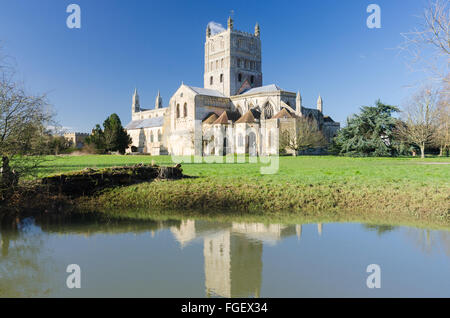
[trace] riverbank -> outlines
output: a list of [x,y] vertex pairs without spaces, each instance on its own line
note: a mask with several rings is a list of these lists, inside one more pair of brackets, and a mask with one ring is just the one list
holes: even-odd
[[[193,213],[202,216],[221,214],[255,216],[272,220],[278,217],[292,217],[346,221],[356,220],[363,222],[410,224],[450,227],[450,183],[450,171],[448,164],[423,164],[435,162],[445,163],[450,160],[443,158],[433,158],[422,160],[408,158],[281,157],[277,173],[264,175],[259,172],[264,163],[183,163],[183,174],[195,177],[173,181],[154,181],[105,189],[93,195],[75,198],[37,193],[28,194],[28,199],[18,199],[19,205],[27,205],[27,209],[46,214],[97,213],[113,218],[144,217],[158,211],[170,214],[175,211],[187,214]],[[152,162],[174,165],[170,157],[130,156],[88,156],[84,157],[53,158],[41,173],[46,175],[59,171],[96,166],[133,164],[137,162]]]

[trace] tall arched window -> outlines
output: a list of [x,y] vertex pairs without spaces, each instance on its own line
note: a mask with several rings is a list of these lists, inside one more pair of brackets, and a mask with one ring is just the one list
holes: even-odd
[[176,118],[180,118],[180,107],[178,103],[176,106]]
[[184,103],[183,110],[183,116],[186,117],[187,117],[188,113],[187,112],[187,103]]
[[211,76],[210,79],[210,85],[213,85],[213,76]]
[[220,83],[224,82],[223,81],[223,74],[220,74]]
[[238,75],[238,81],[241,82],[242,80],[242,75],[240,72]]
[[150,142],[153,143],[154,141],[153,133],[154,132],[150,131]]
[[264,117],[267,119],[271,118],[273,115],[273,107],[269,104],[271,103],[266,103],[266,105],[265,105],[263,110],[264,112]]
[[160,142],[161,142],[162,137],[161,130],[158,130],[158,132],[157,137],[158,135],[157,139],[158,137],[157,141]]
[[251,84],[255,83],[254,82],[254,77],[252,74],[251,79]]

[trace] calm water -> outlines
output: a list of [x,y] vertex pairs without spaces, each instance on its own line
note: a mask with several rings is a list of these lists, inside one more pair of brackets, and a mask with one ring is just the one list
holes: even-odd
[[[93,222],[73,224],[36,224],[31,220],[25,220],[22,224],[1,229],[0,296],[32,296],[93,297],[97,296],[172,297],[203,297],[207,296],[242,297],[331,297],[429,296],[450,297],[450,232],[386,226],[376,227],[360,224],[349,223],[289,225],[230,222],[226,223],[191,220],[102,224]],[[68,289],[66,285],[68,264],[78,264],[81,269],[81,289]],[[368,264],[378,264],[381,268],[381,289],[369,289],[366,285]]]

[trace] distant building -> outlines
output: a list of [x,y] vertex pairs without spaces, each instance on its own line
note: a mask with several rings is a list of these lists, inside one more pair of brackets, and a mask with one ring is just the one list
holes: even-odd
[[64,137],[69,143],[70,147],[78,148],[79,149],[83,147],[85,142],[86,137],[87,137],[90,135],[87,133],[71,132],[73,133],[66,133],[65,132]]
[[301,94],[287,91],[274,84],[263,86],[260,30],[260,26],[256,24],[254,33],[247,33],[233,29],[233,20],[228,18],[228,27],[221,32],[212,34],[209,24],[206,31],[204,71],[204,87],[200,88],[182,84],[170,99],[168,107],[163,107],[162,99],[158,91],[154,109],[141,109],[138,92],[135,88],[132,100],[132,121],[125,127],[138,151],[155,155],[163,154],[180,155],[220,155],[229,153],[266,155],[279,153],[275,143],[271,142],[274,131],[280,131],[297,127],[298,118],[307,118],[316,122],[323,134],[330,140],[341,126],[329,117],[323,115],[323,101],[321,96],[318,97],[316,108],[303,107]]

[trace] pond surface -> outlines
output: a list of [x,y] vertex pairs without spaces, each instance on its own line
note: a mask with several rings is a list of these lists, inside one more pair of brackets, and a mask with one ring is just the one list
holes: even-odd
[[[353,223],[338,223],[291,225],[231,222],[227,223],[196,220],[150,221],[109,223],[81,222],[69,224],[39,223],[27,219],[19,224],[1,229],[0,282],[0,297],[30,296],[61,297],[303,297],[450,297],[450,232],[388,226],[375,226]],[[78,264],[81,270],[81,289],[69,289],[65,282],[70,274],[66,272],[68,264]],[[370,274],[366,272],[368,264],[379,264],[381,271],[379,289],[368,289],[366,281]]]

